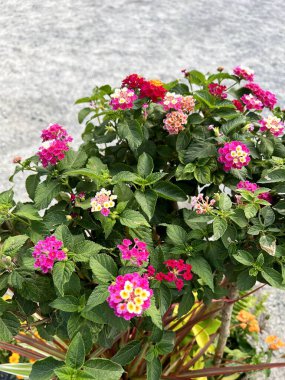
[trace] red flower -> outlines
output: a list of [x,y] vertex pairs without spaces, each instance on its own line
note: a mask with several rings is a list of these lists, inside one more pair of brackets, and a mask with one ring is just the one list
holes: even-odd
[[145,79],[137,74],[132,74],[128,76],[122,81],[122,86],[120,87],[127,87],[131,89],[140,89],[143,84],[145,81]]
[[163,99],[167,91],[166,90],[162,85],[163,84],[159,81],[144,81],[144,82],[141,87],[140,96],[140,98],[144,98],[146,97],[150,98],[153,102],[157,102]]
[[242,103],[238,100],[232,100],[232,102],[235,107],[238,111],[243,112],[244,107]]
[[225,92],[227,88],[225,87],[227,86],[220,85],[216,83],[211,83],[208,85],[208,89],[210,93],[214,96],[224,99],[227,98],[227,94]]

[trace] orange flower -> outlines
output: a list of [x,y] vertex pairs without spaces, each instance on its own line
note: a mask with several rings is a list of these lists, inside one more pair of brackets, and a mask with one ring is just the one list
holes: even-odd
[[245,330],[247,327],[249,332],[259,332],[260,330],[258,322],[255,316],[252,314],[244,310],[241,310],[238,314],[236,318],[239,322],[242,322],[239,325],[241,328]]
[[9,363],[11,363],[15,364],[19,363],[20,357],[21,356],[17,353],[12,353],[12,354],[9,358]]
[[16,378],[20,380],[24,379],[25,378],[20,375],[17,375]]
[[148,81],[150,82],[150,83],[156,86],[163,86],[163,82],[157,79],[153,79]]
[[276,336],[272,335],[266,337],[265,341],[267,344],[269,349],[272,350],[277,350],[285,346],[285,343],[280,339]]

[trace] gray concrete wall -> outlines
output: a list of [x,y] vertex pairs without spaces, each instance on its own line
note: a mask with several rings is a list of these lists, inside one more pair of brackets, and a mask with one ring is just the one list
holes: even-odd
[[[168,81],[179,76],[182,68],[196,68],[206,71],[222,65],[229,69],[238,64],[248,65],[256,71],[256,80],[263,86],[276,93],[283,107],[285,102],[284,85],[285,79],[284,2],[280,0],[182,0],[178,1],[162,0],[49,0],[42,1],[29,0],[0,0],[0,141],[1,173],[0,191],[10,185],[6,179],[12,169],[11,158],[16,155],[27,157],[35,152],[39,144],[40,130],[52,122],[62,123],[78,139],[82,129],[76,122],[77,109],[73,104],[75,99],[89,94],[94,85],[108,83],[116,86],[126,74],[136,72],[149,77]],[[272,318],[268,329],[285,340],[283,317],[285,309],[283,301],[284,293],[275,291],[271,293],[268,305]],[[272,380],[285,375],[285,369],[273,371]],[[16,189],[18,196],[23,191],[18,179]]]

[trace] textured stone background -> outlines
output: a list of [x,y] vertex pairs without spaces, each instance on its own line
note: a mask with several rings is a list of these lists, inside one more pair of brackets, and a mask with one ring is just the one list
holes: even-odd
[[[76,120],[76,108],[72,103],[78,98],[89,94],[94,85],[108,83],[115,85],[128,73],[137,72],[149,77],[167,81],[179,76],[181,68],[196,68],[206,71],[222,65],[229,69],[240,63],[250,66],[256,71],[257,81],[263,86],[275,92],[283,106],[285,101],[284,86],[285,79],[284,2],[280,0],[241,0],[237,1],[219,0],[182,0],[173,2],[169,0],[46,0],[42,2],[34,0],[0,0],[0,138],[1,176],[0,191],[10,185],[6,179],[12,169],[11,158],[17,154],[26,157],[34,153],[39,143],[40,130],[51,122],[60,122],[75,136],[80,137],[81,129]],[[283,317],[285,310],[284,293],[276,291],[270,293],[268,304],[271,321],[267,329],[285,339]],[[272,371],[271,379],[285,378],[285,369]],[[22,194],[22,188],[17,179],[16,190],[18,195]]]

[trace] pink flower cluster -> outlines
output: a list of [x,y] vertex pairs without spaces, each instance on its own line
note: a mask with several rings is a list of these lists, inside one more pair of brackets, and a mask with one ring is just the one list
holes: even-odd
[[134,101],[138,99],[138,97],[133,90],[126,87],[124,87],[120,89],[115,89],[114,93],[111,96],[111,100],[110,104],[111,106],[114,110],[121,109],[123,110],[132,108],[134,104]]
[[271,115],[261,120],[259,120],[260,126],[261,124],[260,131],[262,132],[266,132],[266,131],[270,132],[273,136],[278,137],[283,135],[284,133],[284,124],[281,120],[281,119]]
[[110,285],[108,289],[110,294],[107,300],[110,307],[113,308],[116,315],[125,319],[125,320],[129,320],[134,317],[141,316],[144,311],[150,307],[150,300],[154,292],[149,288],[149,282],[147,278],[142,276],[139,273],[135,272],[130,274],[121,275],[116,278],[115,282]]
[[117,199],[117,195],[112,194],[111,190],[107,190],[103,188],[98,192],[96,193],[94,198],[91,199],[91,211],[94,212],[98,212],[100,211],[103,216],[108,216],[110,213],[110,208],[113,208],[115,205],[114,199],[115,200]]
[[270,92],[271,91],[263,90],[258,84],[254,83],[248,83],[245,85],[245,89],[246,88],[252,91],[252,92],[256,97],[256,98],[262,102],[263,106],[268,108],[272,110],[277,102],[277,100],[276,95]]
[[241,97],[241,100],[245,105],[248,110],[262,110],[263,108],[263,103],[256,97],[251,94],[246,94]]
[[71,193],[70,196],[70,201],[73,206],[74,206],[77,200],[82,201],[86,200],[85,199],[86,194],[85,192],[81,192],[77,194]]
[[193,97],[191,96],[183,96],[179,94],[168,92],[167,92],[164,98],[161,102],[161,103],[165,111],[174,110],[189,113],[193,112],[195,106],[195,102]]
[[233,73],[241,78],[251,82],[254,80],[254,71],[246,67],[239,65],[241,66],[238,66],[233,69]]
[[228,98],[227,97],[227,93],[224,92],[228,89],[227,88],[226,86],[215,83],[211,83],[208,85],[208,89],[211,95],[218,97],[222,99]]
[[55,261],[61,261],[67,258],[65,251],[62,249],[63,245],[63,241],[57,240],[55,236],[51,236],[39,241],[35,246],[32,256],[36,259],[34,264],[35,268],[40,268],[43,273],[46,273],[53,268]]
[[132,241],[128,239],[124,239],[122,243],[123,244],[117,245],[122,254],[122,258],[125,260],[130,260],[132,264],[139,265],[137,266],[142,266],[144,262],[148,262],[149,254],[146,243],[136,238],[134,238],[134,246],[130,247],[133,243]]
[[218,161],[223,164],[224,171],[229,171],[232,169],[240,169],[244,166],[247,166],[250,161],[250,157],[249,155],[250,151],[246,145],[239,141],[234,141],[227,143],[221,148],[219,148],[218,152],[219,154]]
[[193,276],[191,272],[192,266],[186,263],[181,259],[177,260],[173,259],[168,259],[164,263],[168,272],[166,273],[161,272],[155,273],[155,270],[153,266],[148,267],[148,277],[154,277],[156,280],[161,281],[174,282],[177,289],[180,291],[184,288],[184,280],[187,281],[192,280]]
[[67,134],[67,132],[64,128],[57,124],[52,124],[47,129],[43,130],[41,135],[43,142],[39,149],[37,155],[38,155],[43,166],[46,167],[50,164],[51,165],[56,165],[58,161],[62,160],[65,156],[65,152],[69,151],[69,143],[73,140],[71,136]]
[[61,126],[57,124],[52,124],[46,129],[42,130],[41,137],[43,141],[44,142],[50,140],[63,140],[66,142],[72,142],[73,138],[69,135],[68,134],[66,130]]
[[185,128],[186,127],[184,127],[187,122],[188,115],[181,111],[172,111],[165,116],[167,117],[163,120],[164,124],[163,129],[167,130],[169,134],[177,134]]
[[191,206],[194,211],[198,214],[205,214],[212,210],[214,205],[216,202],[213,198],[211,201],[207,195],[204,199],[204,196],[201,192],[197,197],[195,196],[194,195],[191,199]]
[[[253,192],[260,188],[259,187],[256,183],[252,183],[249,181],[241,181],[236,185],[237,189],[244,189],[249,191],[252,192]],[[272,199],[273,200],[271,195],[269,192],[265,192],[258,195],[258,198],[261,199],[268,201],[270,203],[272,203]]]

